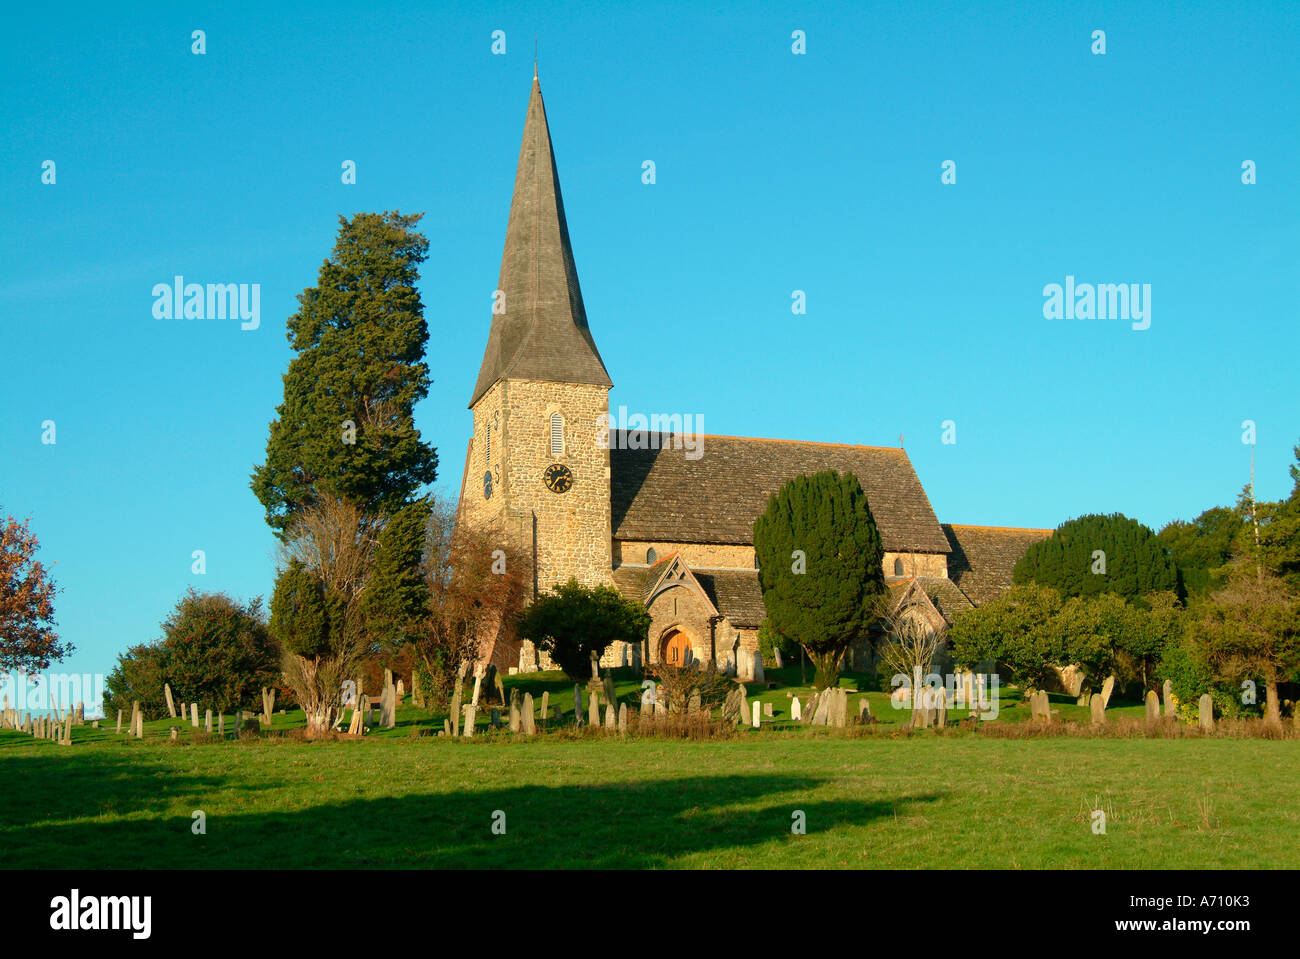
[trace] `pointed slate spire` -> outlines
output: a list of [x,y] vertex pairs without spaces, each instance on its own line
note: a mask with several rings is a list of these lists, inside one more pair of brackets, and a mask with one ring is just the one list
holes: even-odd
[[525,123],[498,286],[505,293],[504,313],[493,315],[489,337],[470,408],[498,381],[506,377],[607,386],[613,386],[589,330],[571,247],[547,121],[538,80],[534,76]]

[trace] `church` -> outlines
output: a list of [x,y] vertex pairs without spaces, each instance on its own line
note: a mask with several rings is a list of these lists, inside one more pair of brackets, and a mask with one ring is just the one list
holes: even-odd
[[[937,628],[1010,586],[1012,567],[1030,544],[1050,534],[1048,530],[941,525],[903,448],[704,435],[693,455],[667,437],[632,443],[609,426],[610,377],[585,313],[540,85],[533,77],[487,345],[469,404],[474,419],[460,492],[460,517],[499,528],[533,561],[535,593],[573,578],[587,585],[609,584],[648,610],[653,622],[641,648],[610,648],[601,665],[694,661],[734,663],[739,650],[756,650],[764,611],[751,530],[771,495],[793,476],[827,470],[855,473],[866,492],[884,546],[884,574],[897,608],[910,607]],[[527,642],[524,649],[498,638],[483,653],[499,667],[549,668]]]

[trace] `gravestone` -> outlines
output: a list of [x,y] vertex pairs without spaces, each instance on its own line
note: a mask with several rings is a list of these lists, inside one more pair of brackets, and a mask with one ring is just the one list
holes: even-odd
[[492,729],[502,729],[501,715],[499,707],[492,706],[494,707],[490,707],[490,714],[489,723]]
[[1200,729],[1206,732],[1212,732],[1215,727],[1215,722],[1213,714],[1213,703],[1212,698],[1208,693],[1200,696],[1198,702],[1198,717]]
[[1165,717],[1171,717],[1176,716],[1176,712],[1177,702],[1173,694],[1172,685],[1172,680],[1165,680],[1162,687],[1164,714]]
[[212,733],[213,729],[213,714],[210,708],[205,711],[204,728],[206,733]]
[[763,702],[763,714],[765,718],[774,718],[774,705],[770,702]]
[[608,730],[614,730],[617,726],[617,717],[614,705],[610,703],[605,706],[604,723],[604,728]]
[[509,715],[510,732],[518,734],[522,728],[522,719],[520,711],[520,706],[521,698],[518,689],[512,689],[510,696]]
[[742,682],[753,682],[753,656],[751,651],[743,647],[738,647],[735,652],[736,662],[736,674],[738,679]]
[[865,725],[871,723],[871,717],[868,698],[864,696],[859,699],[859,723]]
[[1145,699],[1145,719],[1149,721],[1159,720],[1160,712],[1158,699],[1154,690],[1148,690]]
[[779,648],[779,647],[774,644],[772,649],[775,667],[779,669],[784,668],[784,664],[783,657]]
[[476,665],[475,669],[474,684],[471,701],[470,705],[476,709],[478,705],[481,692],[481,688],[483,676],[483,667]]
[[403,703],[405,698],[405,688],[403,679],[398,679],[396,683],[396,702],[399,704]]
[[594,690],[589,693],[588,718],[588,725],[594,729],[600,727],[600,717],[598,695]]
[[575,726],[580,727],[583,725],[582,718],[582,709],[579,685],[575,683],[573,692],[574,698],[574,718]]
[[472,703],[464,707],[464,718],[463,733],[464,737],[470,738],[474,735],[477,707]]
[[1089,699],[1091,723],[1095,725],[1101,725],[1106,723],[1105,706],[1102,696],[1098,693],[1094,693]]
[[1103,707],[1107,707],[1113,691],[1115,683],[1115,677],[1113,674],[1108,676],[1102,685],[1101,696],[1102,694]]
[[[941,729],[946,728],[948,705],[946,695],[941,694],[938,698],[938,703],[936,713],[936,728]],[[1047,720],[1050,722],[1050,712]]]
[[732,688],[727,695],[722,706],[721,717],[724,722],[740,723],[742,719],[740,708],[740,700],[743,693],[742,687],[738,685]]
[[657,696],[655,702],[654,713],[656,717],[666,717],[668,714],[668,706],[666,702],[663,698]]
[[594,679],[599,680],[600,676],[598,656],[593,650],[590,654],[590,660],[591,678]]
[[412,676],[412,704],[417,707],[424,708],[425,703],[420,683],[420,673],[418,669],[414,669]]
[[747,691],[743,684],[738,684],[739,696],[738,708],[739,710],[739,721],[743,723],[750,717],[750,706],[747,697]]
[[459,725],[461,714],[462,686],[467,665],[467,661],[462,661],[458,669],[451,697],[450,710],[451,735],[456,738],[460,733]]
[[[384,687],[381,695],[380,718],[380,723],[383,728],[390,729],[395,728],[396,702],[396,688],[389,682]],[[391,676],[391,671],[385,671]]]
[[[522,698],[521,732],[525,735],[531,736],[535,734],[536,730],[535,724],[534,701],[531,693],[525,693]],[[545,716],[545,694],[543,700],[543,716]]]
[[[695,714],[700,712],[702,708],[702,701],[700,692],[697,687],[691,691],[688,701],[687,710],[688,714]],[[742,703],[744,702],[742,697]]]
[[628,708],[626,703],[619,704],[618,717],[618,729],[620,733],[626,733],[628,725]]
[[199,727],[198,705],[196,702],[191,702],[190,707],[191,725],[195,728]]
[[117,709],[117,713],[116,730],[117,734],[120,734],[122,730],[122,716],[123,714],[121,709]]
[[224,714],[218,714],[218,736],[224,738]]
[[825,726],[828,724],[832,694],[830,690],[821,691],[817,696],[816,712],[813,714],[812,725]]
[[170,740],[175,743],[178,739],[178,727],[172,726],[170,729]]
[[612,670],[608,670],[602,678],[603,689],[606,703],[617,703],[617,695]]
[[[549,717],[549,691],[544,691],[542,695],[541,704],[541,715],[544,726],[547,722]],[[530,700],[531,694],[526,694],[525,699],[526,704]]]
[[755,701],[752,705],[752,727],[756,729],[760,728],[760,719],[761,711],[759,702]]
[[752,652],[752,677],[754,682],[759,683],[765,683],[765,675],[762,655],[760,651],[756,650]]
[[166,703],[168,710],[169,718],[177,718],[176,709],[172,692],[169,684],[164,684],[164,690]]

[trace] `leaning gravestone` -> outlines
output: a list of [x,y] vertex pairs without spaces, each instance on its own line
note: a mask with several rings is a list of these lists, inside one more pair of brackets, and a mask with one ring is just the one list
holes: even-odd
[[1101,725],[1106,723],[1105,708],[1103,697],[1099,694],[1095,693],[1089,699],[1091,723],[1095,725]]
[[813,716],[812,724],[819,726],[827,726],[829,717],[831,700],[833,695],[830,690],[825,690],[818,694],[816,711]]
[[606,700],[609,704],[617,702],[617,695],[612,671],[607,671],[602,678],[603,687]]
[[1154,690],[1148,690],[1145,699],[1145,719],[1149,721],[1159,720],[1160,712],[1158,699]]
[[169,718],[176,718],[177,716],[173,695],[169,684],[165,684],[164,688],[166,703],[169,714]]
[[747,697],[747,691],[743,684],[738,684],[739,694],[739,699],[738,703],[739,709],[739,716],[742,723],[748,720],[750,713],[750,706]]
[[1111,673],[1103,683],[1101,693],[1103,705],[1104,708],[1108,706],[1115,684],[1115,676]]
[[1211,732],[1214,730],[1215,726],[1212,697],[1207,693],[1202,695],[1198,701],[1198,713],[1199,725],[1202,731]]

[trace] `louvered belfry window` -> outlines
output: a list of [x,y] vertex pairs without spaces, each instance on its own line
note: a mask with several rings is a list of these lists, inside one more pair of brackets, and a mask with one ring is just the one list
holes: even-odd
[[557,413],[550,416],[550,440],[551,454],[554,458],[563,455],[563,421],[561,415]]
[[492,429],[491,424],[488,424],[485,433],[485,462],[490,464],[491,456],[491,437]]

